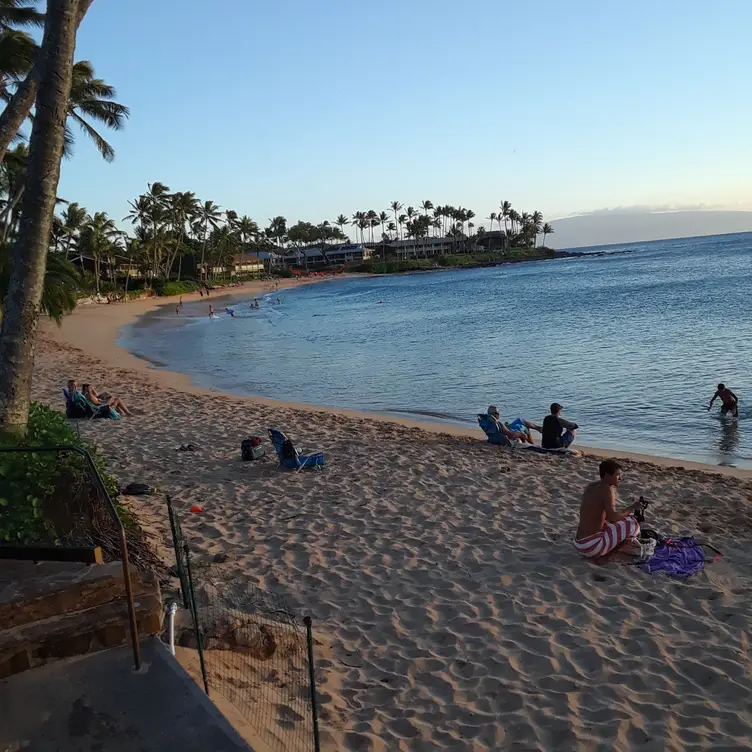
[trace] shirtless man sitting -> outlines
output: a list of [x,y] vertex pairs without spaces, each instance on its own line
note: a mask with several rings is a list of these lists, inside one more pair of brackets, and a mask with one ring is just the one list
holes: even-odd
[[585,489],[581,505],[579,523],[574,544],[579,553],[588,558],[599,558],[618,548],[625,553],[640,553],[640,545],[638,539],[640,532],[639,524],[633,514],[640,505],[640,501],[618,512],[616,508],[616,491],[621,481],[622,467],[614,459],[606,459],[599,466],[600,480],[589,484]]
[[710,411],[716,399],[720,398],[722,404],[721,411],[722,417],[730,413],[733,417],[738,417],[738,397],[722,383],[718,383],[716,391],[712,398],[708,407],[708,411]]

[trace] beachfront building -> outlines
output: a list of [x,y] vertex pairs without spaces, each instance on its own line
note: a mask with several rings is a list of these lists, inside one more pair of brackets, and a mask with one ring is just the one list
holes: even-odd
[[430,258],[441,255],[455,253],[462,242],[462,238],[446,237],[425,237],[423,238],[409,238],[402,240],[394,240],[387,245],[387,249],[399,259]]
[[230,258],[226,266],[214,266],[210,267],[210,275],[214,277],[223,277],[228,274],[231,277],[241,276],[245,277],[257,275],[261,275],[264,270],[264,262],[255,254],[237,254]]
[[284,256],[285,252],[282,248],[277,251],[260,251],[256,254],[262,262],[267,270],[268,271],[275,269],[282,268],[284,265]]
[[508,247],[508,240],[504,232],[496,231],[489,231],[482,235],[468,238],[462,235],[458,236],[408,238],[401,240],[394,240],[386,245],[387,251],[401,259],[430,258],[443,255],[470,252],[480,250],[504,253]]
[[358,264],[372,257],[372,251],[358,244],[327,245],[324,253],[319,245],[306,247],[298,249],[287,249],[283,259],[285,266],[295,266],[308,268],[330,266],[341,266],[353,263]]

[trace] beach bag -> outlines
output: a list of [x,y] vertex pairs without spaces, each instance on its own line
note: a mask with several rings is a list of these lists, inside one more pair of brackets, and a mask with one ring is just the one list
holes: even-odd
[[241,441],[241,456],[243,461],[252,461],[264,456],[265,452],[261,445],[261,437],[251,437]]

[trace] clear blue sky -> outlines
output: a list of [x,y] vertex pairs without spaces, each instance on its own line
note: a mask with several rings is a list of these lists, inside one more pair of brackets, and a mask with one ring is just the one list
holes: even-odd
[[483,218],[505,198],[520,210],[542,210],[548,219],[608,207],[634,205],[696,205],[752,208],[751,1],[650,0],[547,0],[520,2],[498,0],[383,0],[378,3],[350,0],[95,0],[79,32],[76,59],[89,59],[132,111],[125,131],[110,137],[118,152],[114,164],[105,164],[81,134],[73,158],[64,164],[60,195],[121,219],[127,212],[127,202],[156,180],[249,215],[263,225],[273,215],[316,221],[361,209],[386,209],[392,199],[415,205],[423,199],[469,207]]

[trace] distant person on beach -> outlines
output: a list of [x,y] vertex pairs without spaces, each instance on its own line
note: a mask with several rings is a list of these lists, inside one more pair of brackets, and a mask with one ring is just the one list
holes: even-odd
[[204,296],[203,289],[199,286],[198,290],[201,298]]
[[97,406],[105,404],[114,409],[119,413],[130,417],[132,414],[125,405],[123,401],[119,397],[115,397],[105,393],[98,394],[94,388],[89,384],[83,384],[82,388],[82,392],[88,401]]
[[616,508],[617,497],[616,492],[622,478],[622,468],[613,458],[602,461],[599,468],[600,480],[589,484],[584,491],[581,504],[579,522],[574,543],[575,547],[579,553],[588,558],[599,558],[618,548],[628,554],[639,554],[641,550],[639,542],[640,527],[634,513],[641,505],[640,501],[619,511]]
[[280,305],[281,304],[281,300],[277,297],[276,302],[277,305]]
[[488,416],[495,422],[500,433],[510,440],[519,440],[530,444],[534,444],[531,433],[531,430],[541,431],[541,427],[520,417],[508,424],[501,421],[499,411],[496,406],[490,405],[487,411]]
[[175,309],[176,315],[179,315],[180,311],[180,304],[177,304]]
[[562,407],[559,403],[552,403],[550,407],[550,414],[543,419],[541,446],[547,449],[559,449],[569,447],[575,439],[578,425],[561,417]]
[[726,387],[724,383],[718,383],[717,389],[712,398],[708,407],[708,411],[710,411],[716,399],[720,399],[722,404],[720,414],[724,416],[730,413],[733,417],[738,417],[738,398],[731,390]]
[[227,308],[225,309],[227,314],[234,318],[235,317],[234,310]]
[[67,388],[69,395],[73,396],[73,393],[79,391],[78,385],[76,381],[74,380],[68,380],[67,384]]
[[215,316],[215,313],[212,304],[209,304],[209,317],[211,318]]

